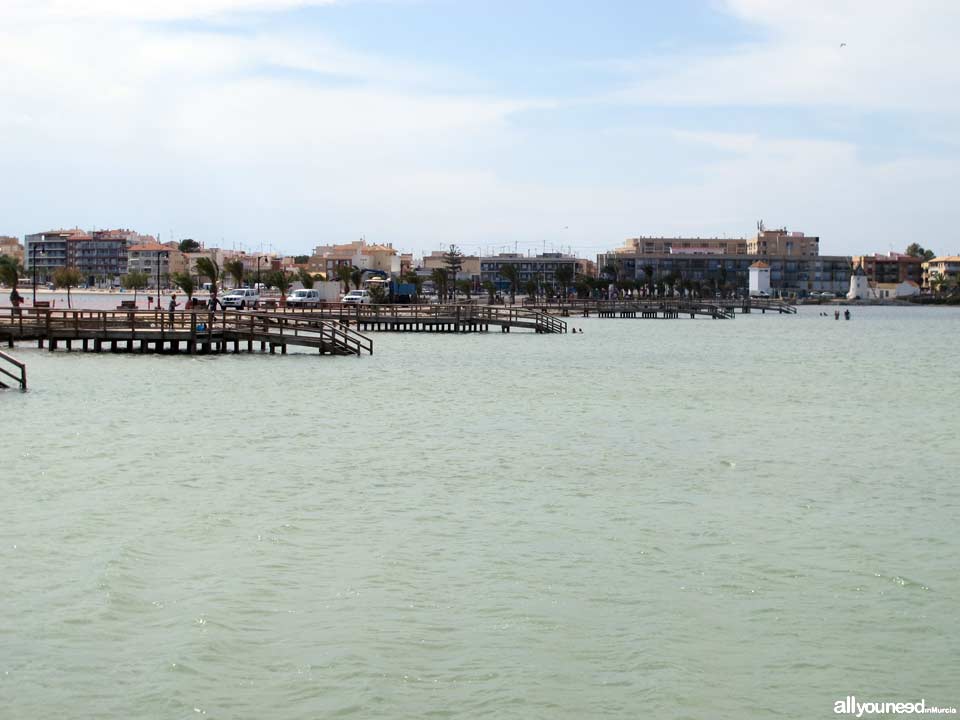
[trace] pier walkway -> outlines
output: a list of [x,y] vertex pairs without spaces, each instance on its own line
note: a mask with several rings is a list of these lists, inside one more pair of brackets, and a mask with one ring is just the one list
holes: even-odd
[[717,319],[733,319],[738,310],[741,314],[755,312],[774,312],[778,314],[796,314],[797,308],[781,300],[755,298],[719,299],[650,298],[616,300],[576,300],[565,302],[527,304],[523,306],[543,312],[564,317],[575,316],[590,317],[651,318],[672,319],[688,316],[692,318],[699,316]]
[[557,317],[534,308],[515,306],[464,304],[391,304],[387,305],[329,303],[311,308],[287,308],[264,312],[291,317],[333,320],[362,331],[420,332],[435,333],[466,333],[489,332],[492,327],[506,333],[515,328],[550,334],[567,332],[567,323]]
[[31,308],[0,308],[0,339],[12,348],[16,342],[36,341],[41,348],[91,351],[175,353],[184,352],[194,354],[253,351],[258,344],[261,351],[286,353],[288,346],[308,347],[327,355],[350,355],[373,354],[372,340],[335,320],[264,312],[223,310],[215,312],[203,310],[180,311],[136,310],[74,310]]

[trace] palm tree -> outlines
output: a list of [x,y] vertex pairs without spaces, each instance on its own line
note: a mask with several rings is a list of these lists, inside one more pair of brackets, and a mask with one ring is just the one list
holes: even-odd
[[496,286],[491,280],[487,280],[483,282],[483,287],[486,291],[488,295],[488,304],[493,305],[495,297],[496,291]]
[[526,282],[525,287],[525,291],[528,298],[533,298],[537,295],[538,287],[536,280],[531,278]]
[[562,293],[561,300],[567,296],[568,288],[574,277],[574,269],[572,265],[562,265],[555,270],[555,278],[562,288]]
[[139,271],[134,271],[129,273],[122,278],[123,287],[134,289],[135,293],[134,303],[136,304],[139,289],[144,289],[147,287],[149,280],[147,273]]
[[363,271],[356,267],[351,267],[350,279],[353,284],[355,289],[359,289],[362,283],[363,277]]
[[446,299],[448,281],[448,274],[446,268],[434,268],[431,273],[431,278],[437,291],[439,301],[443,303]]
[[946,287],[948,283],[948,278],[940,272],[935,272],[930,275],[930,279],[929,281],[931,289],[935,295],[940,295]]
[[12,291],[18,287],[20,274],[22,270],[14,258],[3,254],[0,258],[0,282],[10,287]]
[[177,272],[172,275],[171,279],[174,285],[178,287],[187,295],[189,304],[192,306],[193,302],[193,295],[196,289],[196,284],[193,277],[187,272]]
[[350,288],[350,284],[353,268],[348,265],[338,265],[336,269],[336,273],[338,280],[344,284],[344,292],[349,294]]
[[646,277],[647,282],[647,286],[651,295],[653,293],[654,283],[653,284],[654,269],[653,265],[648,264],[643,267],[643,270]]
[[299,268],[298,275],[299,280],[304,288],[309,289],[313,288],[315,280],[313,276],[304,268]]
[[473,286],[472,281],[463,279],[465,280],[457,280],[455,284],[457,291],[461,292],[466,295],[466,299],[469,301],[471,299]]
[[292,277],[283,270],[278,270],[271,273],[267,276],[267,282],[272,286],[277,287],[280,292],[281,300],[281,306],[285,306],[286,302],[286,297],[292,283]]
[[243,262],[239,259],[232,259],[234,260],[229,260],[224,263],[224,272],[228,273],[233,279],[237,287],[241,286],[243,284],[244,274],[244,267]]
[[515,304],[516,292],[519,286],[519,272],[515,264],[510,263],[502,264],[499,270],[499,275],[509,282],[510,286],[510,298],[511,304]]
[[196,265],[198,276],[202,277],[206,277],[210,279],[214,294],[215,294],[220,274],[220,269],[215,261],[211,257],[204,256],[197,258]]
[[71,287],[78,285],[82,279],[80,272],[75,267],[60,267],[55,270],[53,276],[54,283],[57,288],[65,287],[67,289],[68,303],[68,308],[72,308]]
[[422,293],[422,288],[424,281],[423,277],[414,272],[410,272],[404,277],[404,282],[415,286],[415,292],[418,302]]

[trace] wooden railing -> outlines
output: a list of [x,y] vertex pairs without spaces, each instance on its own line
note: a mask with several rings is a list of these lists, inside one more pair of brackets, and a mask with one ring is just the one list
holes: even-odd
[[10,387],[3,378],[8,378],[19,385],[20,389],[25,391],[27,389],[26,364],[18,360],[5,352],[0,351],[0,381],[0,387],[5,388]]
[[[43,338],[80,339],[129,331],[132,340],[138,332],[159,333],[159,340],[166,341],[168,335],[200,343],[213,341],[215,337],[230,333],[281,343],[299,338],[360,354],[364,352],[372,354],[372,340],[335,320],[305,316],[291,316],[253,311],[196,309],[187,311],[141,310],[25,309],[0,308],[0,335]],[[183,333],[189,333],[189,338],[183,338]]]
[[524,325],[553,333],[566,331],[566,322],[534,308],[517,306],[467,304],[370,304],[348,303],[323,303],[317,306],[302,308],[278,308],[265,311],[281,315],[318,317],[337,320],[341,322],[366,323],[407,320],[463,323],[484,321],[506,324]]

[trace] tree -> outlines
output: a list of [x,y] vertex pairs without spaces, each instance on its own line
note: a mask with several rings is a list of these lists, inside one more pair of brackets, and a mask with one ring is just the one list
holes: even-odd
[[277,270],[267,274],[267,281],[269,285],[275,287],[280,291],[281,299],[281,306],[285,306],[286,301],[286,297],[292,283],[292,278],[285,270]]
[[431,278],[437,291],[440,302],[443,302],[446,298],[448,283],[448,277],[447,270],[443,268],[434,268],[431,273]]
[[472,292],[473,286],[472,281],[463,279],[465,280],[458,280],[455,282],[455,286],[458,291],[466,295],[466,299],[470,300],[472,296]]
[[186,294],[191,305],[193,300],[193,295],[196,289],[196,284],[193,277],[188,272],[177,272],[172,275],[171,279],[174,285],[182,290]]
[[148,286],[149,278],[147,273],[139,271],[133,271],[122,277],[122,282],[123,286],[129,289],[134,289],[135,293],[134,303],[136,303],[139,289],[144,289]]
[[933,272],[930,276],[929,281],[932,292],[936,295],[941,294],[948,285],[948,278],[944,275],[938,272]]
[[654,267],[649,264],[642,267],[647,280],[647,286],[650,294],[654,293],[653,292],[654,286],[653,278],[654,274]]
[[362,283],[363,275],[363,271],[356,267],[351,267],[350,275],[350,279],[356,289],[360,289]]
[[66,288],[68,299],[68,308],[72,308],[71,287],[78,285],[83,280],[79,270],[73,267],[60,267],[55,270],[53,276],[54,285],[58,288]]
[[422,288],[424,280],[422,276],[419,275],[415,272],[411,271],[403,278],[405,283],[414,285],[415,289],[415,292],[418,302],[422,293]]
[[298,274],[298,278],[304,288],[309,289],[314,287],[315,278],[304,268],[299,268]]
[[378,305],[386,303],[388,298],[387,290],[382,283],[370,283],[368,291],[372,305],[373,303]]
[[298,255],[294,257],[294,263],[298,265],[303,265],[308,263],[311,257],[307,255]]
[[496,291],[496,286],[491,280],[485,280],[482,285],[483,289],[487,292],[488,296],[488,304],[492,305],[494,302]]
[[512,263],[503,263],[499,269],[499,275],[509,282],[510,288],[510,297],[511,305],[515,303],[516,292],[519,286],[519,272],[516,265]]
[[216,262],[210,257],[204,256],[197,259],[196,265],[198,276],[209,278],[212,285],[213,292],[215,293],[220,276],[220,269]]
[[354,268],[348,265],[338,265],[336,269],[336,275],[339,281],[343,283],[344,287],[344,293],[349,293],[350,289],[350,281]]
[[187,253],[191,253],[199,251],[201,246],[198,242],[189,238],[180,241],[178,245],[179,252]]
[[568,288],[572,281],[574,276],[574,266],[565,264],[558,267],[555,272],[555,277],[562,289],[561,300],[568,294]]
[[12,289],[17,289],[20,275],[22,269],[13,257],[5,255],[0,255],[0,282]]
[[538,287],[536,280],[531,278],[526,282],[525,287],[525,291],[528,298],[534,297],[537,295]]
[[244,267],[243,262],[239,259],[225,261],[223,271],[231,276],[238,287],[243,284],[244,276]]
[[448,276],[449,280],[455,283],[457,279],[458,274],[462,268],[463,262],[463,255],[459,248],[455,245],[451,244],[448,251],[443,256],[443,260]]
[[913,257],[917,257],[926,260],[930,260],[937,255],[931,250],[924,249],[922,246],[915,242],[909,245],[906,249],[906,254]]

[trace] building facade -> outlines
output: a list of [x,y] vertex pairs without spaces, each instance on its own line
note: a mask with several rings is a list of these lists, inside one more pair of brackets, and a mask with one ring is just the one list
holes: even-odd
[[511,283],[500,273],[507,264],[516,267],[519,285],[522,287],[530,281],[536,282],[540,287],[556,287],[559,283],[556,277],[556,271],[562,267],[568,267],[572,272],[571,284],[578,275],[587,274],[588,261],[584,261],[573,256],[560,253],[545,253],[535,256],[527,256],[516,253],[502,253],[495,256],[480,256],[480,283],[491,282],[501,291],[508,291]]
[[166,244],[160,244],[151,238],[146,242],[130,246],[128,250],[127,268],[129,272],[140,272],[145,273],[148,279],[148,288],[163,288],[170,287],[171,283],[170,279],[173,274],[186,271],[188,264],[185,255],[177,249],[176,243]]
[[755,237],[749,240],[747,244],[746,253],[763,257],[773,256],[788,257],[807,257],[819,255],[819,237],[806,235],[802,232],[788,232],[786,228],[770,230],[761,229]]
[[139,241],[142,236],[130,230],[96,230],[89,233],[78,229],[68,230],[56,230],[32,234],[25,236],[24,266],[30,273],[36,265],[38,279],[47,282],[55,270],[62,267],[72,267],[77,269],[83,277],[85,282],[91,285],[110,285],[118,283],[121,276],[127,272],[127,246]]
[[597,265],[601,273],[613,266],[616,270],[616,279],[655,284],[670,280],[688,282],[747,294],[749,290],[749,267],[760,259],[769,265],[771,292],[802,295],[812,292],[846,293],[852,268],[850,258],[842,256],[780,257],[738,254],[734,255],[694,254],[675,253],[647,255],[625,255],[617,252],[598,255]]
[[880,254],[855,256],[851,259],[854,267],[862,267],[867,277],[872,283],[895,284],[911,281],[919,285],[922,281],[922,258],[894,252],[884,255]]
[[956,283],[960,278],[960,256],[941,256],[922,263],[922,288],[928,291],[933,289],[934,282],[937,277],[943,278],[945,281]]
[[24,246],[19,242],[18,238],[10,236],[0,236],[0,256],[5,255],[14,259],[18,264],[22,265],[24,260]]

